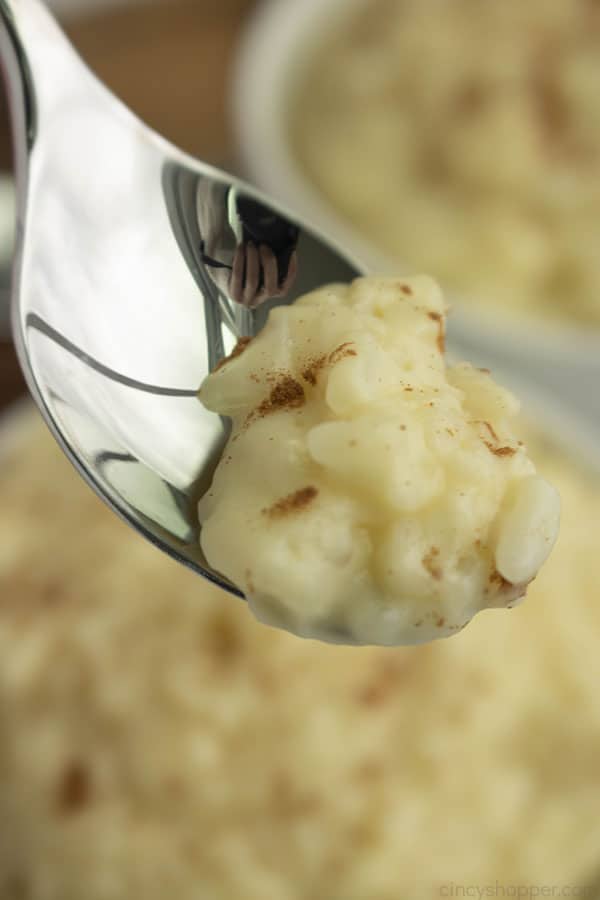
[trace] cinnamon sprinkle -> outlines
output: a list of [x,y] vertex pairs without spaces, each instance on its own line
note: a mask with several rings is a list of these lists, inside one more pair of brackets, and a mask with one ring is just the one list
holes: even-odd
[[344,358],[352,356],[357,356],[356,350],[352,349],[352,342],[345,342],[331,352],[311,361],[301,374],[304,380],[313,386],[316,386],[318,376],[321,370],[328,365],[332,366]]
[[318,374],[325,365],[327,361],[327,354],[311,362],[309,366],[301,373],[301,377],[307,382],[313,386],[316,386]]
[[291,513],[298,512],[306,508],[318,495],[318,490],[312,486],[307,486],[306,488],[300,489],[275,502],[271,507],[263,510],[263,514],[273,518],[281,518]]
[[507,446],[495,447],[492,443],[484,439],[483,442],[490,452],[497,456],[502,457],[507,457],[515,455],[517,451],[515,447]]
[[301,384],[289,375],[283,375],[280,379],[272,388],[269,395],[259,406],[256,411],[256,415],[262,417],[284,409],[294,409],[302,407],[306,401],[304,390]]
[[422,563],[424,567],[429,573],[433,579],[439,581],[442,577],[442,569],[437,560],[440,552],[438,547],[431,547],[429,551],[422,559]]
[[241,337],[237,342],[230,354],[219,361],[212,372],[217,372],[228,363],[243,353],[251,342],[252,338],[248,337]]
[[428,317],[432,320],[438,322],[438,330],[437,345],[440,353],[444,355],[445,349],[445,329],[443,317],[440,313],[433,312],[429,312]]
[[485,426],[493,440],[496,442],[495,444],[482,437],[482,440],[486,447],[495,455],[501,457],[507,457],[515,455],[517,451],[517,449],[511,446],[497,446],[500,439],[497,433],[491,424],[485,420],[479,423]]
[[486,421],[485,420],[482,424],[487,428],[490,434],[495,441],[499,441],[499,438],[496,431],[490,423]]

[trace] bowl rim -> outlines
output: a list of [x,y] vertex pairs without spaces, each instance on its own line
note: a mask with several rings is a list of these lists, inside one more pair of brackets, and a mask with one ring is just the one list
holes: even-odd
[[[336,237],[337,241],[366,262],[371,271],[406,274],[414,269],[392,260],[359,235],[321,195],[318,190],[301,171],[291,152],[286,128],[285,103],[307,64],[306,48],[322,37],[324,27],[335,27],[336,18],[349,15],[366,0],[269,0],[265,0],[251,16],[242,34],[231,80],[231,115],[239,162],[245,177]],[[546,365],[558,360],[563,365],[588,359],[591,365],[600,358],[600,330],[573,323],[549,323],[526,316],[517,317],[490,309],[478,311],[453,299],[455,329],[498,351],[503,345],[511,348],[511,358],[536,358]]]

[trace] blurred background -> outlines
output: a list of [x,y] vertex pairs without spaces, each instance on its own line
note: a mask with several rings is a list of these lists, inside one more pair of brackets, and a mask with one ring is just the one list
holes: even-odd
[[[241,29],[257,4],[256,0],[51,0],[48,5],[53,8],[80,53],[99,77],[145,121],[181,148],[205,160],[231,170],[235,167],[235,156],[228,109],[229,80],[234,51]],[[8,179],[12,165],[11,142],[5,95],[3,90],[0,99],[0,411],[25,390],[8,336],[8,294],[12,221],[12,192]]]

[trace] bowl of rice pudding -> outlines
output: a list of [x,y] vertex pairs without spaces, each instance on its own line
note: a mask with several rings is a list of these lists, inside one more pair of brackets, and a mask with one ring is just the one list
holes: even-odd
[[162,555],[110,513],[74,472],[33,410],[26,406],[0,425],[0,897],[4,900],[112,900],[214,897],[220,900],[429,900],[473,884],[511,896],[538,896],[542,886],[592,898],[599,861],[600,655],[600,576],[596,525],[600,517],[600,475],[563,410],[540,405],[534,390],[512,383],[535,427],[523,433],[542,475],[558,487],[563,505],[561,532],[552,554],[521,607],[484,610],[460,635],[417,647],[342,647],[305,640],[256,622],[242,603]]
[[531,3],[422,0],[275,0],[260,6],[242,44],[234,87],[234,115],[243,167],[255,181],[334,233],[378,272],[427,272],[439,282],[453,303],[450,338],[498,355],[508,368],[516,367],[564,396],[565,401],[600,422],[600,410],[594,386],[600,376],[600,264],[596,236],[600,213],[600,8],[594,3],[535,0]]

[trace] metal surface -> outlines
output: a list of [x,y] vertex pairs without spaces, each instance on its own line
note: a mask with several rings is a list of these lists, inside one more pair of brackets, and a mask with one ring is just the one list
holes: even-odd
[[[37,0],[0,0],[0,52],[8,80],[16,152],[18,221],[13,289],[13,332],[20,359],[32,394],[56,437],[86,480],[115,511],[163,550],[200,573],[233,590],[204,560],[199,547],[195,500],[207,486],[226,435],[226,423],[202,408],[195,394],[205,375],[242,335],[255,334],[273,303],[291,302],[302,293],[330,281],[350,281],[361,269],[331,244],[235,179],[186,156],[147,128],[106,89],[84,65],[45,7]],[[268,298],[256,310],[246,308]]]

